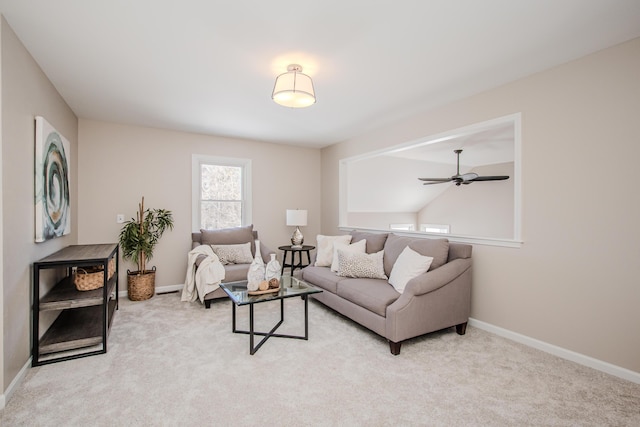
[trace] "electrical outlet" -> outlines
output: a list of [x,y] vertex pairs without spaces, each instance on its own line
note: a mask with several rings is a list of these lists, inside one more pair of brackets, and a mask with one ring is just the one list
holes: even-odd
[[123,223],[125,222],[125,218],[124,214],[117,214],[116,222],[119,223]]

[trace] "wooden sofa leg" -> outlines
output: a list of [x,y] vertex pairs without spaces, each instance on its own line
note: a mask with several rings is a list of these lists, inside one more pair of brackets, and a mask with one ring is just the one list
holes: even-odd
[[457,334],[462,335],[464,335],[466,332],[467,322],[466,322],[456,325],[456,330]]
[[211,300],[206,300],[204,301],[205,305],[205,309],[210,309],[211,304]]
[[390,349],[391,353],[394,355],[398,355],[400,354],[401,346],[401,342],[395,342],[389,341]]

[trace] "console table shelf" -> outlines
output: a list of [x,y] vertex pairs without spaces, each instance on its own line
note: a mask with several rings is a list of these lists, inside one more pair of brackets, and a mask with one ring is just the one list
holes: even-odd
[[[86,307],[71,310],[66,310],[62,312],[40,340],[39,346],[40,350],[40,354],[47,354],[51,353],[71,350],[84,347],[88,347],[101,344],[102,340],[102,332],[101,317],[102,311],[100,306]],[[110,310],[115,305],[110,304]]]
[[[118,303],[118,268],[119,248],[117,244],[102,244],[100,245],[72,245],[38,261],[33,264],[34,296],[32,366],[36,366],[49,363],[97,354],[107,353],[107,339]],[[97,289],[88,291],[78,291],[74,283],[74,278],[78,267],[103,266],[102,276],[103,286]],[[41,297],[41,272],[46,269],[56,269],[64,272],[64,277]],[[55,313],[57,311],[58,315],[47,329],[41,332],[41,315],[45,312]],[[108,277],[108,264],[111,259],[115,259],[115,270],[111,278]]]
[[[73,277],[68,276],[63,279],[50,291],[46,295],[40,299],[39,307],[40,311],[55,310],[93,306],[102,304],[103,298],[103,288],[93,290],[80,292],[76,288],[73,282]],[[116,279],[115,274],[108,282],[107,293],[113,298],[113,294],[116,284]]]

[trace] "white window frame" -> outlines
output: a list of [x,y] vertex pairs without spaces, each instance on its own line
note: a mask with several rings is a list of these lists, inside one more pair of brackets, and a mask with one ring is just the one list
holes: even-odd
[[450,232],[450,225],[446,224],[442,224],[422,223],[424,224],[420,224],[420,228],[419,231],[423,232],[432,233],[436,233],[449,234]]
[[415,224],[411,223],[393,223],[389,225],[389,229],[391,230],[402,231],[415,231]]
[[241,225],[244,226],[251,224],[252,220],[251,161],[251,159],[223,157],[198,154],[192,154],[192,232],[199,232],[201,221],[200,215],[201,211],[201,165],[205,164],[223,166],[233,166],[242,168],[242,196],[241,200],[242,206],[242,212]]
[[[514,128],[514,204],[513,209],[514,226],[512,238],[502,238],[449,234],[447,237],[450,241],[475,244],[519,248],[523,246],[522,231],[522,184],[521,180],[522,160],[522,112],[509,115],[423,138],[406,142],[392,147],[387,147],[370,152],[339,159],[338,230],[349,232],[355,229],[364,229],[354,224],[348,224],[348,169],[350,163],[387,153],[403,150],[423,144],[428,144],[440,142],[462,135],[484,130],[503,123],[512,123]],[[372,230],[385,230],[382,228],[372,228]],[[403,232],[413,236],[413,232]]]

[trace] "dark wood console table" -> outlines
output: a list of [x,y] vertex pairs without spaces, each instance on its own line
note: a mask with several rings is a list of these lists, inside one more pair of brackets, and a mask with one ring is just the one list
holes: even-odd
[[[35,366],[107,352],[107,339],[115,311],[118,306],[118,268],[119,248],[118,244],[72,245],[33,263],[33,277],[32,366]],[[74,278],[78,268],[102,266],[102,287],[93,290],[78,291],[74,283]],[[110,278],[108,264],[112,258],[115,262],[115,270]],[[47,282],[53,285],[44,291]],[[56,282],[55,277],[63,277]],[[56,318],[52,322],[46,320]]]

